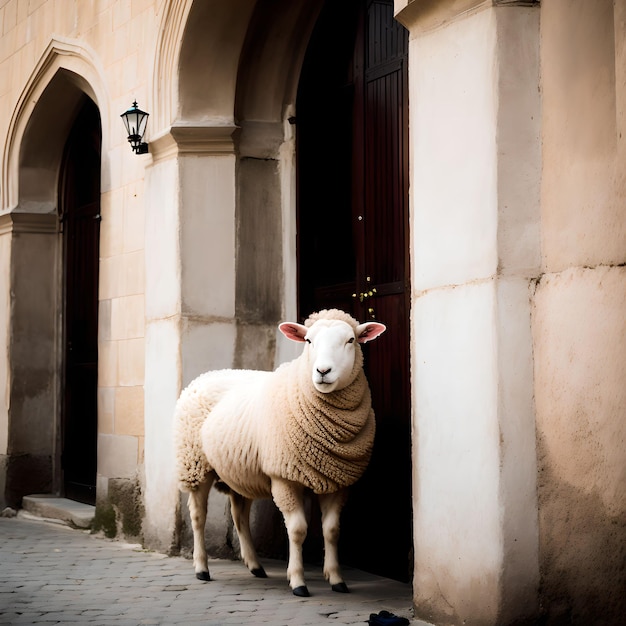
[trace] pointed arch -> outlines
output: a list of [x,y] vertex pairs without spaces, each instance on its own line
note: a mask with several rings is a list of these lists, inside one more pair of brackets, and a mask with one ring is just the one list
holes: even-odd
[[[106,87],[105,73],[95,53],[82,42],[53,37],[27,81],[15,107],[9,124],[2,162],[2,181],[0,201],[0,211],[7,212],[18,210],[22,212],[48,213],[55,204],[56,184],[50,183],[56,180],[62,149],[75,109],[83,93],[88,95],[98,106],[103,121],[109,120],[109,99]],[[103,128],[102,154],[107,155],[110,133],[109,128]],[[103,158],[102,171],[103,184],[110,179],[108,159]],[[50,142],[35,141],[44,127],[50,135]],[[74,87],[65,93],[60,87],[65,85]],[[36,181],[34,185],[21,185],[25,181],[30,183]],[[55,90],[54,94],[49,93],[51,85]]]

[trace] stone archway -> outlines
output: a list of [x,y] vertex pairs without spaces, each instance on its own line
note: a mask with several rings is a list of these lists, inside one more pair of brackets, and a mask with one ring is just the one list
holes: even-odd
[[[99,107],[102,119],[109,119],[108,106],[103,69],[95,57],[80,42],[53,38],[31,74],[16,106],[9,125],[4,151],[0,205],[0,212],[22,212],[41,213],[52,212],[52,207],[56,201],[56,183],[53,176],[46,174],[46,170],[55,170],[60,160],[59,148],[64,142],[80,92],[89,96]],[[103,159],[102,168],[102,180],[109,180],[109,162]],[[103,155],[108,152],[109,134],[107,128],[103,134]],[[48,142],[44,144],[35,140],[40,132],[48,132]],[[63,84],[55,81],[64,81],[68,88],[67,93],[59,87]],[[47,164],[45,169],[40,167],[41,163]],[[55,89],[55,83],[57,92],[53,93],[49,88]]]
[[[144,529],[147,544],[157,547],[191,542],[178,520],[186,517],[176,488],[170,442],[174,404],[182,388],[199,372],[226,367],[269,369],[294,355],[293,347],[277,340],[276,325],[282,319],[297,319],[295,107],[300,72],[309,38],[324,2],[285,2],[244,0],[231,3],[177,1],[169,4],[163,18],[152,91],[157,107],[154,117],[158,126],[150,143],[153,162],[147,175],[146,252],[147,289],[146,372],[145,406],[151,422],[146,427],[146,523]],[[208,514],[214,513],[211,536],[227,537],[226,520],[215,494]],[[259,530],[256,539],[271,551],[277,546],[269,531]],[[222,544],[208,545],[217,554],[224,552]]]
[[8,420],[0,426],[7,442],[4,466],[4,498],[8,504],[19,506],[22,496],[34,492],[57,492],[61,490],[59,405],[61,357],[59,350],[61,303],[61,251],[57,210],[58,174],[66,139],[78,109],[86,96],[99,103],[105,100],[102,73],[87,51],[75,42],[53,40],[31,74],[10,122],[3,162],[0,225],[0,250],[11,300],[2,308],[3,326],[8,332],[0,340],[4,354],[9,355],[6,365],[8,383],[2,399]]
[[179,497],[175,482],[170,442],[173,407],[182,387],[202,371],[224,367],[250,367],[269,369],[292,354],[291,347],[276,341],[276,325],[284,316],[296,317],[295,236],[295,147],[293,129],[287,120],[293,113],[300,62],[320,4],[244,0],[234,3],[180,1],[170,4],[163,19],[152,93],[163,110],[154,114],[159,126],[151,140],[152,166],[147,170],[146,259],[146,349],[145,410],[151,417],[145,440],[146,486],[145,542],[155,546],[168,546],[177,539]]

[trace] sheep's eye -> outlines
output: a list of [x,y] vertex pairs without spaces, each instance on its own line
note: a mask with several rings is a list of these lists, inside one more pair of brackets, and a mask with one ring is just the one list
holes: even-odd
[[351,337],[348,341],[347,343],[352,344],[354,341],[355,340],[354,337]]
[[305,338],[305,342],[309,344],[311,344],[311,340],[309,338]]

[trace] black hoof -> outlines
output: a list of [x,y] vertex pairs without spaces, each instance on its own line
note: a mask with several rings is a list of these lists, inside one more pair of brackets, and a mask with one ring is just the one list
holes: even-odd
[[300,586],[293,589],[293,593],[295,596],[302,597],[308,597],[311,595],[310,594],[307,587],[305,585],[301,586]]
[[335,584],[334,583],[331,587],[332,591],[342,593],[349,593],[349,589],[344,581],[339,583]]
[[210,575],[211,574],[207,571],[203,572],[196,572],[196,577],[198,580],[205,581],[209,581],[211,580]]
[[250,570],[252,574],[256,577],[261,578],[267,578],[267,574],[262,566],[259,567],[251,570]]

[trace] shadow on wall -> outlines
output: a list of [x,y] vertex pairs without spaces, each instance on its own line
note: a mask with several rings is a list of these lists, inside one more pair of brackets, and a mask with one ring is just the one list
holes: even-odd
[[609,514],[599,494],[584,492],[559,479],[546,460],[546,448],[538,436],[540,477],[538,481],[541,585],[540,596],[543,618],[540,623],[559,626],[574,624],[600,626],[617,626],[623,624],[626,613],[626,517]]

